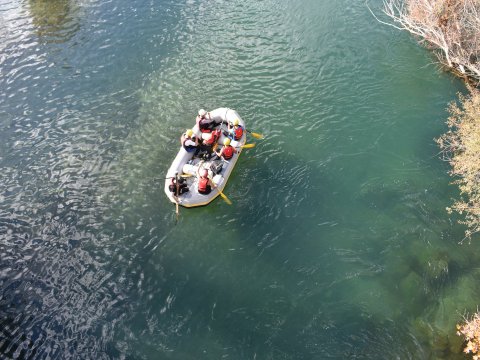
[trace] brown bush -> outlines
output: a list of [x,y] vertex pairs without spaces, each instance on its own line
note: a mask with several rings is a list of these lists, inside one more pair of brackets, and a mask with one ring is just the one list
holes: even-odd
[[480,348],[480,315],[477,311],[470,319],[465,319],[464,323],[457,325],[457,335],[464,337],[466,344],[464,350],[465,353],[472,353],[474,360],[480,360],[480,354],[479,356]]
[[394,21],[387,24],[397,28],[408,31],[416,36],[419,41],[434,50],[441,63],[457,74],[476,85],[480,84],[480,0],[384,0],[384,13]]
[[464,216],[462,223],[466,224],[468,228],[465,235],[469,238],[472,234],[480,231],[480,93],[473,92],[469,97],[460,95],[460,104],[451,103],[449,107],[450,116],[447,123],[449,131],[438,139],[437,141],[443,152],[444,158],[451,164],[452,168],[450,174],[458,179],[454,181],[459,185],[462,198],[454,203],[452,208],[447,208],[448,212],[455,211]]

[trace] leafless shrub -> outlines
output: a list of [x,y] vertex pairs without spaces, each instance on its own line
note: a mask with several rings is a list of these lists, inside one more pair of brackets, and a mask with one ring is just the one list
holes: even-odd
[[480,81],[480,0],[383,0],[383,12],[393,20],[392,24],[376,19],[381,22],[409,32],[415,35],[419,41],[434,50],[441,63],[456,73],[478,85]]
[[463,336],[465,340],[465,344],[464,353],[472,353],[473,357],[473,360],[480,360],[480,315],[477,311],[472,317],[468,318],[464,318],[464,323],[457,325],[457,335]]
[[451,103],[449,107],[450,116],[447,122],[449,128],[448,132],[436,140],[443,152],[444,159],[448,161],[452,167],[450,174],[458,179],[454,182],[460,186],[459,187],[461,194],[466,199],[460,199],[453,204],[452,208],[446,208],[450,212],[455,211],[465,216],[465,220],[460,222],[469,226],[465,236],[469,237],[474,233],[480,232],[480,93],[473,91],[469,97],[460,95],[460,106],[455,103]]

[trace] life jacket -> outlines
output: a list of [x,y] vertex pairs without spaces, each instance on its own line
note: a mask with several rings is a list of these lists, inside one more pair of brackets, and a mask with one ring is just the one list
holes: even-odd
[[236,140],[240,140],[243,135],[243,129],[240,125],[233,129],[234,139]]
[[211,146],[216,142],[217,142],[221,134],[221,130],[213,130],[209,139],[204,140],[204,144],[210,146]]
[[[187,152],[192,152],[196,150],[196,146],[194,144],[195,142],[193,138],[186,138],[183,142],[183,144],[182,144],[184,148]],[[193,145],[186,145],[187,141],[189,141],[189,139],[192,143],[193,141]]]
[[228,160],[232,158],[234,153],[234,149],[233,147],[229,145],[224,147],[223,150],[222,154],[225,160]]
[[206,177],[200,177],[198,183],[198,192],[202,193],[206,193],[208,190],[208,185],[209,179]]

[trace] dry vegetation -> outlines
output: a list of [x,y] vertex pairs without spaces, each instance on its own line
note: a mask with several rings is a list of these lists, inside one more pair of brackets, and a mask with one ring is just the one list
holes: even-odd
[[473,91],[471,96],[467,97],[460,95],[460,106],[454,103],[451,104],[449,108],[450,116],[447,123],[450,130],[437,140],[443,152],[445,158],[452,166],[450,174],[458,179],[454,182],[459,184],[460,191],[464,198],[457,201],[453,204],[452,208],[447,208],[450,212],[454,210],[466,217],[464,222],[468,227],[466,234],[469,238],[472,234],[480,231],[480,94]]
[[400,29],[408,31],[416,36],[419,41],[433,50],[441,63],[454,72],[476,85],[480,84],[480,0],[384,0],[384,13],[393,21],[392,23],[382,22]]
[[452,166],[451,175],[457,178],[456,182],[460,188],[462,199],[455,202],[449,211],[456,211],[464,217],[464,222],[468,227],[466,233],[467,237],[480,231],[480,96],[475,87],[480,85],[480,0],[383,0],[383,12],[390,18],[391,22],[379,21],[399,29],[410,31],[420,42],[433,50],[437,56],[441,64],[466,80],[471,90],[471,97],[460,96],[460,105],[450,104],[450,116],[448,121],[449,131],[438,140],[445,157]]
[[469,320],[468,318],[464,319],[464,323],[460,325],[457,325],[457,335],[464,337],[466,344],[464,350],[465,353],[472,353],[473,357],[473,360],[480,360],[480,315],[477,311]]
[[[445,159],[449,162],[452,168],[450,174],[455,177],[461,193],[461,199],[456,201],[448,211],[455,211],[462,215],[467,226],[466,236],[480,232],[480,92],[474,88],[480,86],[480,0],[383,0],[384,12],[393,22],[389,23],[376,19],[381,22],[412,33],[420,42],[434,51],[442,65],[465,79],[469,85],[471,92],[469,97],[460,95],[459,103],[450,103],[448,123],[449,131],[437,140]],[[472,354],[474,360],[480,360],[480,312],[477,311],[472,317],[464,319],[463,323],[457,326],[457,334],[465,339],[464,353]]]

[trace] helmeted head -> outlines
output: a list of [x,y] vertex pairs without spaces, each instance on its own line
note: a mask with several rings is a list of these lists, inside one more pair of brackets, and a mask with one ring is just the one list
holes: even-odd
[[201,109],[200,109],[198,113],[199,116],[201,117],[205,116],[207,112],[205,111],[207,110]]
[[186,134],[188,137],[192,137],[193,135],[193,130],[192,129],[188,129],[186,132]]
[[229,146],[231,142],[230,138],[225,138],[223,142],[223,143],[225,146]]
[[237,117],[236,119],[234,119],[232,123],[234,126],[238,126],[239,125],[239,121]]
[[208,171],[207,169],[203,169],[201,175],[203,177],[208,177]]

